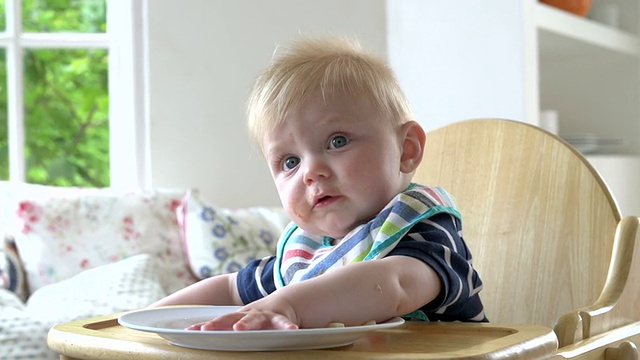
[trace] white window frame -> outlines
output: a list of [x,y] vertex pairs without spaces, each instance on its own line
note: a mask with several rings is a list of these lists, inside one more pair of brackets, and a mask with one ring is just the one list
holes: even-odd
[[24,49],[45,48],[94,48],[107,49],[109,56],[109,86],[110,178],[111,187],[118,188],[148,187],[150,183],[146,90],[146,66],[145,37],[147,0],[107,0],[107,33],[22,33],[21,0],[6,0],[6,33],[0,33],[0,45],[6,49],[7,65],[7,88],[9,151],[9,167],[10,181],[24,182],[26,174],[24,150],[25,137],[24,120],[24,66],[22,54]]

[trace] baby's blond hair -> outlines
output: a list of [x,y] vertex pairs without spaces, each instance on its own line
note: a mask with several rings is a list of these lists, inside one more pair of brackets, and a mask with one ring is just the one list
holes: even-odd
[[320,92],[325,99],[331,96],[349,95],[364,96],[393,124],[401,124],[414,119],[407,100],[388,64],[371,53],[365,51],[356,41],[340,37],[325,37],[310,39],[299,39],[286,51],[277,54],[273,61],[255,81],[248,103],[248,122],[249,134],[254,143],[261,149],[264,134],[273,131],[282,124],[290,112],[295,110],[311,96]]

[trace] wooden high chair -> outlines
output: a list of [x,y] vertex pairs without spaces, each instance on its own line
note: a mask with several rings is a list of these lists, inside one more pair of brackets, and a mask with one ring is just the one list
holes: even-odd
[[[489,321],[501,323],[539,324],[555,328],[561,349],[558,356],[573,357],[590,352],[604,352],[606,348],[624,343],[618,355],[638,353],[630,339],[640,342],[640,245],[635,245],[639,222],[637,217],[623,218],[605,182],[583,156],[560,138],[543,130],[525,123],[501,119],[477,119],[452,124],[427,133],[424,159],[416,174],[415,181],[432,186],[442,186],[456,198],[463,217],[463,235],[474,256],[473,262],[485,285],[481,293]],[[598,334],[599,345],[583,346]],[[626,326],[617,336],[608,337],[607,333]],[[571,352],[562,352],[569,344]],[[608,350],[611,357],[617,350]]]
[[428,133],[424,160],[416,175],[416,182],[444,187],[457,198],[463,217],[463,234],[474,255],[474,263],[485,284],[481,294],[491,323],[409,323],[402,327],[370,333],[348,346],[332,349],[256,352],[226,352],[186,349],[171,345],[155,334],[139,332],[118,325],[116,314],[57,325],[49,332],[48,345],[65,359],[172,359],[178,357],[188,359],[475,359],[638,359],[636,345],[640,340],[639,294],[640,290],[640,244],[636,246],[639,218],[627,216],[623,219],[606,185],[597,173],[581,155],[559,138],[533,126],[508,120],[488,119],[459,122]]

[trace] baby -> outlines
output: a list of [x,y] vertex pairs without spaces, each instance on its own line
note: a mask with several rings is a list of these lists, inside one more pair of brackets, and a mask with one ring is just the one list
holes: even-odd
[[292,221],[282,234],[274,256],[255,260],[236,273],[219,275],[200,281],[161,300],[151,306],[183,304],[245,305],[239,310],[190,327],[195,330],[239,330],[317,328],[333,323],[360,325],[369,321],[380,323],[397,316],[434,321],[487,321],[479,295],[483,284],[471,263],[471,255],[461,235],[461,217],[452,198],[441,188],[423,186],[412,182],[412,177],[423,156],[426,133],[413,118],[408,103],[389,66],[375,55],[364,50],[354,41],[338,37],[299,39],[287,51],[281,52],[256,80],[249,100],[248,119],[250,135],[265,157],[283,206]]

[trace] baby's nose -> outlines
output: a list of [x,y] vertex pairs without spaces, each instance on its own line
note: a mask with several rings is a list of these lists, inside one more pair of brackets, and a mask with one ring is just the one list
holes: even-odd
[[309,185],[317,181],[328,178],[330,175],[330,167],[323,161],[319,159],[313,159],[306,162],[304,169],[304,178],[303,180],[306,185]]

